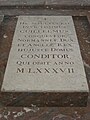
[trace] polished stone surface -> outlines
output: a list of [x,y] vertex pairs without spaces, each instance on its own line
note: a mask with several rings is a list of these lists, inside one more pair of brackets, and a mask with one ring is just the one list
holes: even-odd
[[55,92],[88,92],[88,87],[86,77],[82,60],[80,50],[76,33],[72,17],[70,16],[19,16],[13,39],[12,45],[7,65],[3,83],[2,87],[2,91],[9,91],[14,92],[12,91],[19,92],[29,92],[27,91],[38,92],[46,91]]

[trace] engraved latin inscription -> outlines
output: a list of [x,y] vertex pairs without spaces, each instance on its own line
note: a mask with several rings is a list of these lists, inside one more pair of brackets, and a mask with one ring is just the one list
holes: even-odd
[[15,90],[16,91],[87,91],[88,89],[85,73],[83,65],[78,42],[72,17],[70,16],[19,16],[18,19],[14,35],[7,65],[3,83],[2,88],[2,90],[9,91]]

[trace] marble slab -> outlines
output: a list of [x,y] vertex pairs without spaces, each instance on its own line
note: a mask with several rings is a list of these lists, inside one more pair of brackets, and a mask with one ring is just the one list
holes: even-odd
[[84,68],[80,51],[80,49],[73,21],[72,16],[19,16],[18,19],[15,31],[9,56],[6,69],[2,86],[1,91],[4,92],[56,92],[70,92],[68,93],[77,92],[89,92],[88,86],[87,82]]

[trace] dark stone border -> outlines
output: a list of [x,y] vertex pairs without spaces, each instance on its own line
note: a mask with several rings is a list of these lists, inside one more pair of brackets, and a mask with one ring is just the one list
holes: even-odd
[[90,0],[12,0],[14,1],[10,0],[0,0],[0,9],[9,8],[7,9],[12,8],[12,9],[15,8],[30,8],[35,9],[38,8],[36,9],[44,8],[42,9],[47,8],[62,9],[90,9]]

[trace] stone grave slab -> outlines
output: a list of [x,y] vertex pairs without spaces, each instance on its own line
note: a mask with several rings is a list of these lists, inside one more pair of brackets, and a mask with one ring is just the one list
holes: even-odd
[[[79,106],[82,99],[83,103],[81,106],[86,105],[89,91],[87,82],[84,68],[80,51],[78,40],[76,33],[72,16],[19,16],[18,19],[15,31],[9,56],[2,86],[1,91],[4,92],[13,92],[17,93],[21,92],[28,93],[28,97],[30,97],[30,93],[34,93],[33,96],[39,96],[38,101],[36,102],[38,106],[48,105],[53,106],[62,106],[66,105],[68,106],[71,104],[75,105],[77,101]],[[40,99],[40,95],[42,96]],[[65,97],[66,95],[66,99],[65,101]],[[42,99],[41,101],[39,100]]]

